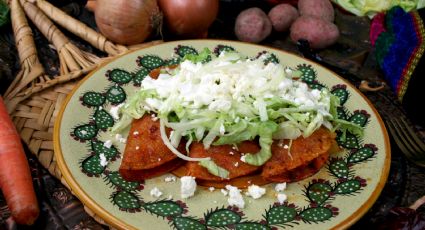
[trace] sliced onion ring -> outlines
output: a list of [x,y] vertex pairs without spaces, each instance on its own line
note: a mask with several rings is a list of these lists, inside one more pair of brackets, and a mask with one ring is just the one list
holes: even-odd
[[[166,118],[161,118],[160,121],[160,132],[163,143],[167,146],[170,151],[180,158],[187,161],[195,161],[210,160],[210,158],[209,157],[205,158],[192,158],[183,154],[176,149],[171,143],[166,134],[165,129],[165,123],[169,122],[168,121]],[[164,120],[165,119],[165,122]]]

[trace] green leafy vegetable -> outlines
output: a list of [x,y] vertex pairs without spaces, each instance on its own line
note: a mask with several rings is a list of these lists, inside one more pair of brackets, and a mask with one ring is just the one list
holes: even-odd
[[[183,137],[187,140],[186,150],[189,146],[195,140],[203,143],[205,149],[212,145],[237,144],[243,141],[258,139],[261,150],[256,153],[247,153],[242,160],[251,165],[261,166],[272,156],[271,145],[274,139],[295,139],[301,136],[307,137],[323,125],[331,130],[339,129],[344,133],[360,134],[363,128],[347,121],[338,119],[339,98],[330,93],[328,89],[310,89],[306,83],[292,78],[299,78],[298,74],[287,74],[284,67],[280,64],[272,63],[265,64],[261,59],[249,59],[235,52],[225,52],[216,57],[207,48],[197,55],[188,53],[178,68],[171,72],[164,72],[159,79],[153,79],[148,76],[142,81],[140,91],[133,95],[120,110],[122,117],[116,124],[112,130],[121,130],[130,123],[132,119],[140,118],[146,113],[156,113],[161,125],[161,137],[165,145],[175,154],[184,160],[197,161],[211,173],[224,178],[228,177],[228,172],[215,164],[212,160],[203,158],[192,158],[181,153],[176,148]],[[165,132],[165,127],[171,128],[173,132],[168,138]]]
[[225,169],[217,165],[214,161],[210,160],[201,160],[199,163],[199,164],[207,169],[210,174],[223,178],[229,178],[229,172]]

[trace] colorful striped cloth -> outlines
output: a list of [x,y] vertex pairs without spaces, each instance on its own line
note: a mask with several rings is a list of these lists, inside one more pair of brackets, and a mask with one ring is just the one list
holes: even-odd
[[375,53],[377,61],[384,74],[385,79],[390,86],[405,109],[419,123],[424,124],[425,115],[422,111],[425,104],[425,58],[422,58],[425,50],[425,31],[424,27],[425,9],[409,12],[405,12],[401,7],[394,7],[384,14],[377,14],[373,19],[371,24],[370,37],[371,42],[375,47]]
[[371,42],[375,45],[376,57],[379,65],[382,69],[387,82],[397,95],[399,100],[403,101],[413,74],[425,50],[425,33],[423,21],[418,11],[406,12],[401,7],[394,7],[385,14],[379,14],[374,17],[372,21],[370,35]]

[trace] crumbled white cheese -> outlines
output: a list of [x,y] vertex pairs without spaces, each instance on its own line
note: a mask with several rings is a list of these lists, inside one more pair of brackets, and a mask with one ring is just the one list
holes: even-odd
[[158,158],[158,162],[161,161],[161,158]]
[[103,154],[99,154],[100,161],[100,165],[104,167],[105,166],[109,163],[108,162],[104,154],[102,153]]
[[138,131],[134,131],[133,134],[135,136],[139,135],[139,132]]
[[283,147],[284,149],[288,149],[289,147],[289,146],[285,144]]
[[108,140],[104,142],[103,146],[109,149],[110,147],[111,149],[112,144],[112,140]]
[[236,167],[238,167],[239,163],[240,162],[235,162],[234,165]]
[[279,193],[277,196],[278,201],[281,205],[282,204],[287,200],[287,195],[282,193]]
[[240,159],[242,162],[246,162],[246,156],[244,155],[243,154],[240,158]]
[[116,106],[111,106],[110,110],[109,111],[110,115],[115,119],[118,120],[119,118],[119,109],[125,104],[123,103],[120,104]]
[[232,151],[229,152],[230,155],[234,155],[234,152]]
[[122,137],[123,138],[124,137],[120,134],[116,134],[115,136],[115,140],[119,141]]
[[193,196],[196,190],[197,185],[195,179],[195,177],[189,176],[184,176],[180,178],[181,184],[181,197],[184,199]]
[[157,198],[161,196],[162,194],[162,192],[156,187],[155,187],[150,191],[150,195],[153,197]]
[[135,149],[138,150],[141,148],[138,146],[136,146]]
[[221,189],[221,193],[225,196],[229,195],[228,194],[228,191],[224,189]]
[[225,187],[229,192],[229,197],[227,200],[229,205],[233,205],[239,208],[244,208],[245,204],[245,202],[239,189],[236,187],[230,185],[226,185]]
[[168,176],[164,178],[164,181],[167,182],[175,182],[176,181],[176,177],[174,176]]
[[257,199],[262,197],[266,192],[266,189],[261,187],[254,184],[248,187],[248,190],[247,195],[251,196],[253,199]]
[[284,191],[286,188],[286,182],[282,183],[279,183],[275,185],[275,191],[278,192]]
[[208,188],[210,192],[212,192],[216,189],[214,187],[210,187]]

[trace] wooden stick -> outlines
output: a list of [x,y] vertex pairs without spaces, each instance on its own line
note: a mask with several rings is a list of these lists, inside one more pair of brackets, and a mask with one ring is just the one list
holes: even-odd
[[15,38],[15,41],[21,63],[21,69],[7,90],[4,96],[6,101],[13,97],[29,84],[40,76],[44,74],[44,70],[37,56],[37,52],[35,44],[33,39],[33,35],[31,30],[26,19],[24,12],[21,7],[18,0],[12,0],[8,3],[10,4],[12,24],[13,29]]
[[27,15],[48,40],[53,44],[58,52],[61,67],[60,68],[60,75],[64,75],[70,73],[74,71],[80,70],[92,65],[96,65],[101,59],[94,55],[87,52],[83,51],[78,48],[72,43],[70,41],[37,6],[25,0],[20,0],[22,6]]
[[39,8],[51,19],[55,22],[76,35],[88,42],[93,46],[100,50],[105,52],[112,56],[114,56],[127,51],[127,47],[120,45],[115,45],[105,37],[94,30],[87,26],[83,23],[73,18],[54,6],[48,2],[44,0],[37,0],[36,3]]
[[6,102],[6,106],[8,110],[9,113],[12,113],[19,103],[23,101],[36,93],[40,92],[55,85],[79,78],[79,77],[84,76],[91,71],[97,66],[93,65],[89,67],[88,68],[75,71],[72,72],[64,75],[58,76],[54,78],[47,81],[35,84],[30,88],[28,88],[24,91],[21,92]]

